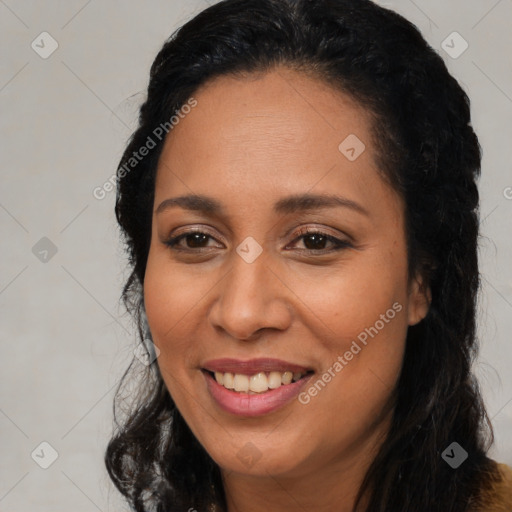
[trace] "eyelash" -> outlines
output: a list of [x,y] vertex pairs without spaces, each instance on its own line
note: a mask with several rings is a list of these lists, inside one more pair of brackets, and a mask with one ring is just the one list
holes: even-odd
[[[319,253],[326,254],[344,249],[353,247],[353,245],[347,241],[341,240],[333,236],[319,230],[310,228],[307,228],[299,230],[298,235],[292,242],[293,243],[308,236],[316,235],[324,237],[326,240],[335,246],[330,249],[301,249],[304,253],[318,255]],[[173,237],[164,242],[171,250],[186,252],[203,252],[204,249],[208,250],[208,247],[194,248],[183,248],[177,247],[177,244],[188,236],[195,234],[200,234],[205,235],[211,239],[215,238],[208,233],[200,230],[191,230],[174,237]]]

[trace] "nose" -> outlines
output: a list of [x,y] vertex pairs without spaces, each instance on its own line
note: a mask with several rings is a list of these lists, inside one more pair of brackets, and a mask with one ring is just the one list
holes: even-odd
[[217,329],[238,340],[251,341],[258,339],[269,330],[285,331],[289,326],[292,319],[292,314],[290,297],[292,293],[276,273],[268,265],[264,251],[254,262],[248,263],[241,258],[238,254],[234,253],[231,268],[216,288],[218,294],[213,305],[210,310],[209,317],[211,324]]

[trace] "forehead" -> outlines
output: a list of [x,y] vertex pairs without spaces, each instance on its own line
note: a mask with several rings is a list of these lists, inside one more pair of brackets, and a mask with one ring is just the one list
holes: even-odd
[[330,192],[343,189],[354,194],[365,194],[381,179],[376,167],[370,114],[347,95],[316,79],[284,67],[269,72],[241,77],[221,76],[205,84],[194,94],[197,104],[173,129],[166,138],[159,164],[156,187],[156,196],[172,193],[207,193],[236,199],[241,197],[266,198],[269,194],[302,193],[315,187],[315,192]]

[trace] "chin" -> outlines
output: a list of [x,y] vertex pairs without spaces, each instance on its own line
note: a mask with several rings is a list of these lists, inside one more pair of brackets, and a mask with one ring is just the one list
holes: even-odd
[[220,444],[207,451],[220,468],[226,472],[233,472],[246,475],[268,477],[269,475],[276,476],[290,476],[303,474],[306,467],[307,455],[301,456],[297,452],[298,443],[274,443],[264,442],[265,434],[261,437],[261,442],[240,437],[238,441],[232,441],[230,445],[226,444]]

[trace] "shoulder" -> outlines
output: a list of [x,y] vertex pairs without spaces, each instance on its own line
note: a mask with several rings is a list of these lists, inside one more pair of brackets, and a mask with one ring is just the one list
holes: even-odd
[[495,474],[486,488],[482,489],[478,500],[479,504],[478,512],[508,512],[512,511],[512,468],[504,464],[496,464],[496,469]]

